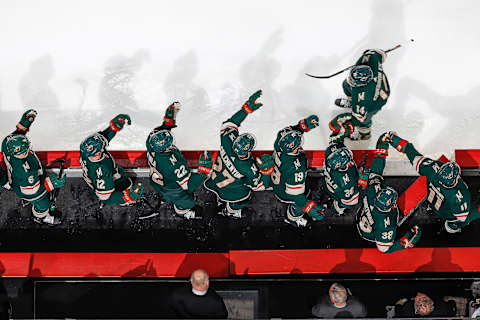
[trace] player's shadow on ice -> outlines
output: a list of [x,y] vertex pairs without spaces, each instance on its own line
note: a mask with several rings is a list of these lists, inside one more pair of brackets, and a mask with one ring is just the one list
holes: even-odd
[[136,99],[133,82],[136,75],[145,63],[150,60],[150,55],[148,51],[144,49],[139,49],[135,54],[130,57],[120,54],[114,55],[107,60],[104,66],[104,75],[101,81],[98,93],[98,97],[101,105],[105,111],[110,111],[114,113],[127,113],[138,110],[138,103]]
[[196,111],[204,111],[207,109],[208,99],[208,94],[206,90],[195,82],[195,79],[199,73],[199,63],[197,53],[192,49],[182,56],[178,57],[175,61],[172,69],[167,75],[163,87],[165,95],[169,103],[175,101],[180,101],[185,110]]
[[263,89],[262,101],[263,105],[261,113],[269,115],[270,122],[275,122],[276,120],[285,118],[290,114],[289,110],[281,110],[281,98],[277,90],[274,89],[273,81],[280,75],[281,69],[281,63],[274,56],[276,52],[281,46],[284,41],[283,36],[283,29],[279,28],[270,34],[269,36],[255,54],[255,55],[245,61],[241,66],[239,71],[239,75],[241,87],[239,99],[244,101],[252,93],[259,89]]
[[417,268],[415,272],[463,272],[462,266],[452,263],[450,249],[446,247],[439,247],[437,248],[433,248],[432,251],[431,261]]
[[[480,114],[476,102],[480,97],[480,86],[473,87],[463,95],[457,95],[447,96],[439,93],[424,83],[412,78],[407,77],[400,80],[396,88],[396,99],[391,112],[385,114],[386,122],[391,124],[400,122],[401,128],[391,128],[395,130],[401,135],[400,130],[405,131],[410,131],[414,134],[425,139],[422,145],[417,146],[423,154],[438,152],[438,145],[451,146],[458,146],[459,143],[465,143],[467,133],[477,132],[480,119]],[[413,99],[417,105],[413,106],[407,104]],[[447,149],[443,148],[442,152],[447,152]],[[422,121],[418,122],[419,116]],[[414,113],[417,116],[410,116]],[[421,105],[425,103],[427,107]],[[472,138],[467,138],[468,142]]]
[[55,70],[52,56],[48,54],[41,56],[31,62],[29,69],[21,78],[19,82],[19,92],[23,107],[33,107],[40,112],[43,110],[59,109],[60,105],[58,98],[53,89],[49,83],[54,77],[55,73]]
[[368,263],[361,261],[361,257],[364,249],[344,249],[345,253],[345,262],[340,263],[334,266],[330,271],[330,273],[376,273],[376,267]]

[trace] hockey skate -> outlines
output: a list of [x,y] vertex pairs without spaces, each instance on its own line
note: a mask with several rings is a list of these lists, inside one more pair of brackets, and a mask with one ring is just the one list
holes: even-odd
[[199,217],[196,215],[195,208],[197,207],[194,207],[190,209],[181,209],[174,205],[174,210],[177,216],[181,217],[188,220],[195,219],[201,219],[201,217]]
[[195,211],[191,210],[189,210],[186,212],[181,214],[177,212],[177,215],[183,218],[188,220],[197,218],[195,214]]
[[445,221],[444,227],[446,232],[451,233],[449,234],[460,233],[462,231],[460,227],[454,228],[450,227],[448,224],[449,220]]
[[43,218],[33,217],[34,222],[38,223],[39,224],[45,224],[51,226],[53,226],[61,224],[62,222],[59,217],[54,216],[49,214]]
[[343,97],[335,99],[334,104],[339,107],[342,108],[351,108],[351,98]]
[[236,219],[242,219],[241,210],[239,210],[235,212],[229,212],[227,208],[225,206],[223,209],[216,213],[218,214],[225,217],[230,217]]
[[299,217],[294,220],[291,220],[287,218],[284,219],[284,222],[297,228],[304,228],[308,226],[308,220],[302,217]]
[[344,207],[340,207],[338,201],[334,200],[333,205],[334,208],[337,216],[341,216],[345,214],[345,212],[346,208]]

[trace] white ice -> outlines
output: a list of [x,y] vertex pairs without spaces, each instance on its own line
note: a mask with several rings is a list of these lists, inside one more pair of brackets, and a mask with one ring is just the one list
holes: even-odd
[[454,149],[479,148],[480,92],[480,70],[477,63],[480,52],[480,2],[476,0],[449,1],[443,0],[376,0],[296,1],[252,0],[232,1],[210,0],[198,1],[94,0],[72,1],[57,0],[39,1],[0,1],[0,126],[0,136],[4,136],[11,132],[25,108],[36,108],[40,113],[29,134],[36,150],[75,150],[84,137],[104,127],[115,114],[127,112],[134,122],[113,140],[110,149],[145,149],[145,138],[150,129],[161,124],[164,110],[175,99],[184,105],[178,116],[178,128],[174,130],[178,147],[183,150],[218,149],[218,130],[221,123],[233,114],[254,90],[263,89],[263,108],[246,119],[241,129],[256,134],[258,141],[257,149],[271,149],[277,130],[311,114],[320,116],[322,126],[306,135],[304,149],[325,149],[329,133],[328,122],[334,115],[343,111],[332,104],[340,93],[344,75],[324,80],[309,79],[304,72],[322,75],[332,73],[353,63],[365,48],[387,49],[401,43],[403,47],[389,54],[384,66],[392,87],[390,101],[374,119],[372,141],[351,143],[353,149],[373,148],[377,136],[387,130],[395,130],[403,137],[413,142],[419,151],[432,156],[442,154],[451,155]]

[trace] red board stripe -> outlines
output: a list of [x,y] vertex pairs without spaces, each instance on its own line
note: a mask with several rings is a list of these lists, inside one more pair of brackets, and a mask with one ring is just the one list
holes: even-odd
[[380,253],[376,248],[358,249],[323,249],[301,250],[235,250],[228,253],[0,253],[0,277],[92,278],[99,277],[106,278],[137,277],[160,278],[186,278],[196,268],[203,268],[213,277],[227,277],[231,275],[267,275],[290,274],[369,273],[404,273],[427,272],[480,272],[480,247],[461,248],[415,248],[388,254]]
[[397,202],[400,210],[403,214],[405,216],[409,215],[413,211],[417,208],[426,197],[427,193],[427,180],[425,176],[420,176],[413,184],[409,186],[407,190],[399,197]]
[[[140,168],[148,167],[146,152],[141,150],[137,151],[126,151],[114,150],[110,152],[118,164],[126,168]],[[71,151],[37,151],[36,153],[42,162],[46,164],[56,159],[62,158],[66,160],[66,168],[76,168],[80,167],[79,156],[79,151],[69,150]],[[324,158],[324,150],[305,150],[305,153],[309,161],[309,166],[313,168],[323,167]],[[188,162],[189,166],[194,167],[198,166],[198,160],[203,151],[204,150],[184,150],[182,153]],[[369,154],[369,160],[368,164],[370,164],[373,158],[374,150],[353,150],[354,160],[358,163],[362,160],[365,155]],[[266,153],[272,154],[272,150],[257,150],[253,152],[253,157],[259,157]],[[218,152],[218,150],[208,150],[212,153]]]
[[463,149],[459,150],[455,150],[455,160],[460,166],[461,167],[469,167],[471,168],[480,167],[480,150],[470,150]]
[[396,252],[392,254],[384,254],[373,248],[366,249],[340,249],[292,250],[230,251],[230,271],[232,275],[258,275],[291,274],[299,273],[306,274],[353,273],[403,273],[426,272],[478,272],[480,268],[480,260],[476,258],[480,253],[480,248],[415,248]]
[[229,277],[229,253],[224,253],[0,253],[0,277],[63,277],[67,278],[100,277],[104,278],[137,277],[151,277],[184,278],[189,277],[192,271],[199,268],[203,268],[213,277]]

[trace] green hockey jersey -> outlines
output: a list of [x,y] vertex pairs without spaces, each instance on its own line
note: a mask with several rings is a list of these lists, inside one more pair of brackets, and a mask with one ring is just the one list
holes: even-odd
[[8,181],[14,192],[21,198],[28,200],[36,200],[41,198],[48,192],[44,184],[45,177],[43,168],[41,163],[34,151],[30,150],[26,158],[17,158],[7,152],[6,145],[6,141],[12,135],[8,135],[2,142],[2,151],[5,163],[7,169]]
[[305,196],[305,185],[308,165],[306,156],[303,150],[295,154],[293,153],[289,154],[281,151],[279,145],[280,140],[285,131],[294,130],[290,127],[286,127],[278,132],[274,145],[273,160],[274,158],[274,169],[271,175],[271,185],[276,196],[283,201],[296,203],[299,207],[303,207],[307,204],[307,200]]
[[7,171],[4,169],[5,163],[3,159],[3,153],[0,152],[0,188],[8,182]]
[[[354,161],[349,165],[345,171],[334,170],[328,166],[327,161],[324,161],[324,175],[322,181],[323,187],[332,198],[340,203],[344,207],[350,207],[356,205],[358,202],[359,197],[358,176],[358,171]],[[325,160],[331,154],[337,150],[346,146],[340,142],[341,143],[330,144],[325,151]]]
[[175,146],[170,152],[156,152],[151,149],[147,139],[147,157],[150,169],[150,180],[152,185],[164,192],[168,190],[175,190],[182,189],[190,192],[194,192],[206,178],[206,174],[202,173],[192,173],[186,160],[178,149]]
[[427,178],[427,197],[426,201],[430,204],[431,208],[435,214],[446,220],[452,220],[465,221],[472,210],[471,201],[471,195],[468,188],[463,179],[460,179],[455,187],[451,188],[446,188],[440,184],[437,174],[443,164],[443,162],[425,157],[416,151],[410,143],[405,149],[405,153],[416,170],[419,174]]
[[265,189],[261,174],[256,166],[252,157],[250,156],[246,159],[240,159],[233,150],[233,141],[239,136],[238,127],[245,118],[246,114],[244,110],[241,110],[223,124],[220,133],[221,147],[212,168],[213,170],[210,179],[205,181],[205,186],[216,193],[222,200],[233,202],[240,201],[248,199],[252,191],[261,191]]
[[116,164],[115,161],[109,152],[105,151],[102,158],[97,161],[91,161],[89,158],[82,154],[80,156],[80,163],[82,167],[83,174],[83,178],[87,184],[95,193],[99,199],[103,201],[109,199],[115,190],[115,181],[121,178],[123,173]]
[[357,227],[360,234],[365,240],[371,241],[376,243],[378,249],[382,252],[390,253],[399,250],[404,249],[400,244],[400,242],[395,240],[396,236],[398,209],[396,206],[388,212],[382,212],[374,206],[376,195],[380,190],[386,187],[383,177],[383,172],[385,165],[385,158],[378,157],[373,160],[367,188],[366,195],[363,199],[363,204],[362,209],[357,216]]
[[351,87],[345,80],[343,83],[343,87],[346,94],[351,97],[351,102],[353,121],[354,126],[370,126],[372,117],[386,104],[390,93],[390,87],[386,76],[383,71],[382,63],[384,59],[384,53],[376,50],[366,50],[363,54],[357,61],[355,65],[369,65],[373,72],[373,80],[369,82],[366,86],[356,87]]

